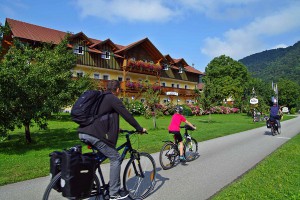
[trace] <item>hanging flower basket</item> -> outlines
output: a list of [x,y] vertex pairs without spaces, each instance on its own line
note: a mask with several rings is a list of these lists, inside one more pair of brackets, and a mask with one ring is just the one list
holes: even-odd
[[159,64],[149,63],[151,62],[146,62],[139,60],[140,61],[129,60],[128,65],[128,67],[131,67],[129,68],[133,70],[148,71],[155,71],[157,72],[161,70],[162,68]]

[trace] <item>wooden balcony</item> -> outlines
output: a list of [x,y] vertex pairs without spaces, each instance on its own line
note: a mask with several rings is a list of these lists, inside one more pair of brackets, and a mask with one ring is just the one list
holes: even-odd
[[181,88],[165,87],[161,87],[161,94],[166,94],[168,92],[177,92],[178,94],[178,96],[195,96],[195,92],[194,89],[185,89]]
[[[176,88],[170,87],[154,86],[154,89],[159,90],[161,95],[166,95],[167,92],[174,92],[178,93],[178,96],[192,97],[196,95],[195,94],[194,89],[190,89]],[[121,82],[121,92],[130,93],[140,93],[146,89],[138,82]],[[108,80],[104,80],[98,79],[99,80],[94,79],[95,82],[97,86],[97,89],[102,90],[106,90],[107,86]]]

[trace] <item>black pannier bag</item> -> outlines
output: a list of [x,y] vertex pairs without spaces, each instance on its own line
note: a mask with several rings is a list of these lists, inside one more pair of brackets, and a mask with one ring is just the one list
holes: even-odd
[[[49,154],[50,158],[50,174],[52,180],[61,170],[61,166],[62,152],[55,151]],[[53,188],[54,189],[59,192],[61,192],[61,187],[60,182],[59,180]]]
[[80,152],[66,150],[62,152],[61,178],[62,196],[69,198],[89,198],[93,185],[96,167],[96,157],[93,153],[89,153],[83,154]]
[[270,120],[268,119],[266,122],[267,128],[271,128]]

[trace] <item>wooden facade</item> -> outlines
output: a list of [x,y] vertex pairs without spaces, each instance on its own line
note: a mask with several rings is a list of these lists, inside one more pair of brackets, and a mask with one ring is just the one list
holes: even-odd
[[[135,42],[126,46],[115,44],[109,39],[102,41],[95,39],[88,38],[83,32],[75,34],[71,34],[69,38],[69,45],[77,56],[77,65],[72,71],[74,77],[79,77],[83,75],[87,75],[97,81],[99,88],[105,88],[107,80],[116,79],[122,81],[123,98],[130,98],[132,99],[141,98],[141,88],[137,87],[142,81],[147,80],[152,84],[158,87],[161,97],[161,103],[166,102],[178,103],[195,102],[195,95],[194,91],[197,87],[203,73],[188,65],[184,59],[174,59],[169,55],[162,55],[160,51],[156,48],[148,38]],[[6,19],[6,24],[10,26],[11,31],[9,35],[4,36],[6,48],[9,48],[7,44],[12,43],[12,38],[17,38],[21,41],[33,44],[41,42],[48,42],[52,39],[51,43],[58,44],[63,35],[67,33],[10,19]],[[176,97],[167,94],[167,92],[178,93]],[[26,25],[26,29],[23,30],[24,25]],[[57,34],[57,38],[52,38]]]

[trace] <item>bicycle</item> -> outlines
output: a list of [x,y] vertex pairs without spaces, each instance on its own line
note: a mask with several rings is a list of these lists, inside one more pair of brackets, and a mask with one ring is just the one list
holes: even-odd
[[[134,199],[138,198],[143,199],[148,196],[154,187],[155,183],[156,171],[156,166],[155,162],[153,158],[150,154],[143,152],[139,152],[133,148],[130,139],[130,135],[138,132],[134,131],[123,130],[119,132],[126,133],[126,142],[121,145],[116,149],[119,150],[124,149],[121,155],[121,162],[123,162],[127,153],[129,152],[130,158],[124,170],[123,179],[123,185],[124,189],[128,191],[130,198]],[[93,197],[96,199],[102,199],[106,200],[109,199],[109,182],[106,183],[101,169],[101,165],[107,158],[101,153],[92,144],[85,140],[80,140],[84,143],[91,147],[92,151],[92,156],[94,156],[97,161],[97,166],[95,171],[93,184],[91,193],[89,197]],[[55,188],[59,183],[61,179],[61,172],[60,172],[52,179],[47,187],[43,196],[43,200],[55,199],[59,196],[59,192]],[[97,175],[98,172],[99,178]]]
[[274,136],[278,134],[281,134],[281,128],[276,120],[277,119],[270,119],[269,117],[268,121],[269,119],[269,127],[270,125],[272,135]]
[[[180,154],[178,146],[178,142],[176,142],[175,138],[175,134],[174,136],[174,141],[164,140],[165,143],[162,148],[160,152],[159,159],[161,167],[165,170],[167,170],[173,167],[178,162]],[[195,159],[196,159],[198,150],[198,143],[188,132],[188,130],[193,131],[194,129],[187,125],[179,127],[181,128],[185,128],[185,131],[183,139],[183,151],[187,162],[191,161]]]

